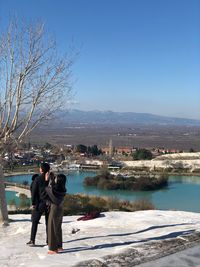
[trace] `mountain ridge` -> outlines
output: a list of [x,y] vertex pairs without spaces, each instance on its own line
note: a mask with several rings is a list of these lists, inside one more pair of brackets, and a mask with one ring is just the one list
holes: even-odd
[[57,112],[56,116],[64,123],[74,123],[97,124],[141,124],[150,125],[154,124],[161,125],[179,125],[196,126],[200,126],[200,120],[194,119],[182,118],[172,117],[157,115],[149,113],[124,112],[104,111],[95,110],[87,111],[75,109],[69,110],[64,110]]

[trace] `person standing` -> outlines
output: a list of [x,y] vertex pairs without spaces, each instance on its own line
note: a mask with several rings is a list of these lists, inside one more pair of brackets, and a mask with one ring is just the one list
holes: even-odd
[[32,225],[31,230],[30,241],[26,243],[29,246],[35,246],[35,240],[39,221],[43,213],[45,213],[46,234],[46,241],[48,244],[48,234],[47,230],[48,220],[48,207],[46,203],[46,201],[44,197],[45,188],[48,184],[48,181],[45,180],[45,174],[49,172],[50,168],[49,164],[47,163],[41,163],[40,168],[40,175],[37,176],[34,180],[31,185],[31,190],[32,210]]
[[[31,228],[31,236],[33,236],[33,232],[36,232],[37,230],[37,224],[34,223],[34,218],[36,218],[37,214],[37,213],[36,209],[32,209],[31,216],[32,225]],[[32,181],[30,186],[31,196],[31,200],[32,198],[32,191],[34,182],[37,176],[38,178],[39,174],[34,174],[32,177]],[[30,240],[27,244],[31,246],[33,246],[35,242],[30,242]],[[36,227],[36,231],[35,229]]]
[[66,176],[63,174],[58,174],[57,176],[53,176],[52,173],[49,176],[50,179],[49,184],[50,185],[45,188],[47,194],[47,198],[50,202],[50,209],[48,223],[48,254],[55,254],[63,250],[62,243],[62,227],[63,211],[63,207],[64,197],[66,193]]

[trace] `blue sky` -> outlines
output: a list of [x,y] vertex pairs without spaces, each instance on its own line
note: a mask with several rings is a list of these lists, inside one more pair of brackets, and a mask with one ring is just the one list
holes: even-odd
[[192,118],[200,118],[200,0],[195,0],[0,0],[0,26],[5,25],[12,14],[28,19],[39,19],[45,22],[47,28],[56,38],[60,51],[67,51],[72,41],[76,50],[81,52],[73,67],[75,103],[72,108],[87,110],[107,110],[151,113],[161,115]]

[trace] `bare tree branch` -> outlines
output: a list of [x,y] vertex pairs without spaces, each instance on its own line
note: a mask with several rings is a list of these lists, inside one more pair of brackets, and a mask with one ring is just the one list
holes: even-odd
[[[63,56],[57,52],[56,42],[45,34],[44,24],[40,23],[34,24],[21,24],[15,18],[10,24],[6,32],[0,34],[0,146],[21,141],[35,129],[39,124],[52,118],[56,110],[62,107],[64,103],[68,103],[68,101],[71,97],[71,68],[73,64],[72,58]],[[5,212],[0,212],[0,220],[3,220],[1,215]]]

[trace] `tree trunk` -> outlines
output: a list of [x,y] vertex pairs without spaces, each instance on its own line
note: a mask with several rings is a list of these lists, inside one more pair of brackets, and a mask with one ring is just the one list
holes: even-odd
[[2,225],[7,226],[8,224],[8,213],[6,199],[5,193],[4,176],[2,166],[0,163],[0,224],[4,224]]

